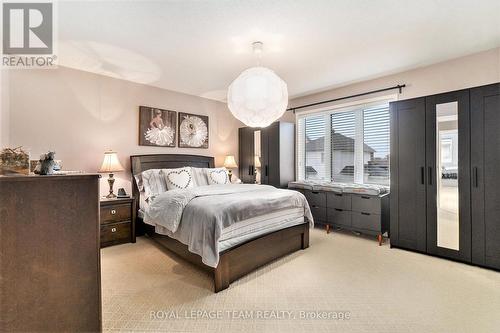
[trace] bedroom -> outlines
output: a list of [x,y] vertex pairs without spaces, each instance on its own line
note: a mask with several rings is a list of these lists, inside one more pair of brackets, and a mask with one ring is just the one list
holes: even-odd
[[0,131],[0,331],[278,332],[282,331],[343,332],[497,332],[500,328],[500,221],[498,207],[500,194],[495,165],[499,163],[500,87],[500,4],[496,1],[349,1],[46,1],[34,3],[3,1]]

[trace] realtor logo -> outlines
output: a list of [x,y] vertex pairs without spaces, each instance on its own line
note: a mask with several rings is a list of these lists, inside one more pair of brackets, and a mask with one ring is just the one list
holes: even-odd
[[3,29],[2,40],[3,52],[2,67],[29,68],[41,68],[54,67],[56,58],[54,54],[54,27],[53,4],[49,2],[28,3],[22,2],[4,2],[2,7]]

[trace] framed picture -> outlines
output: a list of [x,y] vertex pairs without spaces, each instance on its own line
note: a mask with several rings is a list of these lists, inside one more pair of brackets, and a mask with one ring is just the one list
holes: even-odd
[[139,111],[139,145],[146,146],[151,146],[176,147],[176,118],[177,112],[173,111],[143,106],[140,106]]
[[179,136],[179,148],[208,148],[209,144],[209,121],[208,116],[197,115],[179,112],[178,130]]

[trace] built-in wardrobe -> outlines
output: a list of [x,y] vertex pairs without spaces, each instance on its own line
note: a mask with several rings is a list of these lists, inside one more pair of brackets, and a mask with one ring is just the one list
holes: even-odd
[[289,181],[293,181],[295,177],[294,160],[295,152],[294,150],[295,138],[294,124],[286,122],[275,122],[265,128],[255,128],[247,127],[239,128],[239,171],[240,179],[245,183],[256,183],[266,184],[278,187],[287,187]]
[[391,103],[391,179],[390,232],[391,246],[408,249],[492,268],[500,269],[500,172],[500,83],[486,86],[395,102]]

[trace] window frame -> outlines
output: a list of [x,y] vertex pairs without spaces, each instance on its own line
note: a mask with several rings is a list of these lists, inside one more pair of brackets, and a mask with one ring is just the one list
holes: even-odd
[[[325,176],[330,174],[330,179],[325,179],[325,181],[331,181],[332,177],[332,166],[333,162],[331,154],[331,129],[332,131],[331,115],[335,113],[344,112],[355,112],[355,122],[354,177],[353,182],[359,184],[364,184],[364,154],[362,153],[356,158],[357,152],[364,152],[364,110],[392,102],[398,100],[398,94],[382,96],[346,103],[330,105],[325,107],[296,112],[296,180],[306,180],[305,163],[306,156],[305,147],[305,118],[322,115],[328,119],[325,125],[325,143],[324,147],[325,169]],[[300,157],[301,150],[303,153]],[[390,134],[390,126],[389,128],[389,136]]]

